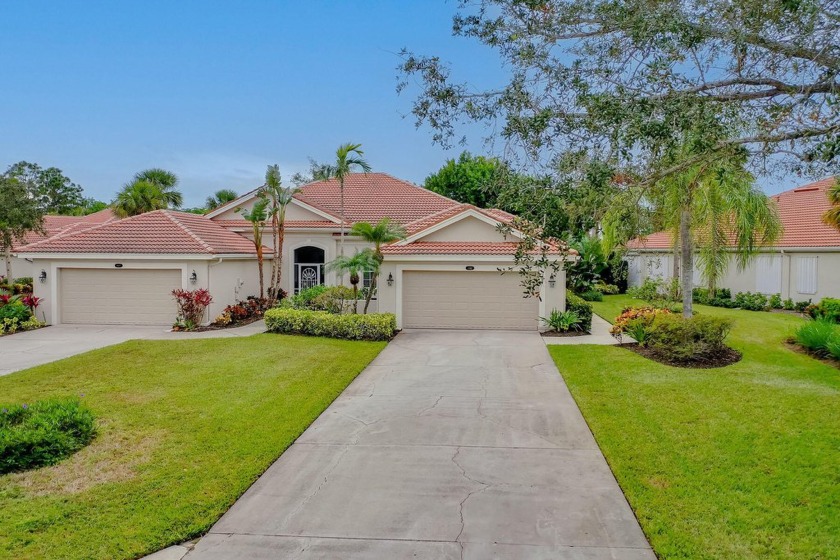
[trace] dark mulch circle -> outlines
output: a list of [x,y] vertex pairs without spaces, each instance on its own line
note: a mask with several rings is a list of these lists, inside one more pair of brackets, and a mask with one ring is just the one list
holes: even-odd
[[738,362],[742,359],[742,354],[734,349],[727,347],[720,354],[707,356],[699,356],[694,359],[685,361],[671,360],[659,354],[650,348],[641,346],[637,343],[626,343],[619,346],[652,360],[669,366],[685,368],[708,369],[725,367]]
[[544,337],[570,337],[585,336],[590,333],[583,331],[569,331],[565,332],[551,331],[547,331],[540,334]]

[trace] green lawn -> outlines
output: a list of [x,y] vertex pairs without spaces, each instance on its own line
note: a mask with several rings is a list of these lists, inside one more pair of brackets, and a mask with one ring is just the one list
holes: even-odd
[[[795,316],[697,306],[700,313],[733,317],[735,324],[729,343],[743,353],[743,361],[725,368],[706,370],[684,369],[665,366],[618,347],[578,346],[550,346],[550,351],[660,559],[827,559],[840,557],[840,370],[785,348],[782,342],[803,320]],[[595,305],[596,312],[611,321],[624,306],[641,303],[625,296],[612,296]]]
[[21,404],[45,397],[81,395],[99,418],[100,434],[91,445],[57,466],[0,477],[0,558],[134,558],[199,535],[208,529],[384,347],[385,343],[354,342],[265,334],[246,338],[169,341],[132,341],[0,378],[0,402]]

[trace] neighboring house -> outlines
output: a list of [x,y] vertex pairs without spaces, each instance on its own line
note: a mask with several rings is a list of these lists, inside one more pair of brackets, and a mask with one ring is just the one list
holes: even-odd
[[[170,211],[157,211],[79,231],[66,233],[19,248],[17,256],[31,259],[36,269],[47,271],[46,283],[36,282],[36,295],[47,298],[47,318],[54,323],[79,323],[172,324],[175,310],[169,292],[174,288],[208,288],[215,299],[208,318],[215,317],[224,306],[259,291],[251,224],[243,219],[240,211],[251,208],[258,194],[256,189],[202,216]],[[518,273],[501,274],[498,269],[511,266],[517,240],[515,233],[506,237],[496,229],[500,223],[509,222],[513,216],[499,210],[485,210],[457,202],[383,173],[352,174],[345,180],[345,232],[356,221],[376,222],[386,216],[407,228],[408,238],[383,248],[384,260],[374,310],[396,313],[399,328],[485,328],[538,330],[540,317],[565,306],[565,272],[544,281],[541,299],[524,297]],[[339,277],[324,266],[340,254],[339,184],[337,180],[313,182],[302,187],[287,209],[282,265],[282,288],[291,294],[316,284],[336,285]],[[369,246],[363,240],[347,235],[344,244],[346,256]],[[262,241],[270,247],[272,240],[267,227]],[[269,277],[270,261],[266,259],[265,278]]]
[[[12,249],[13,254],[17,254],[22,246],[52,237],[61,233],[68,233],[117,219],[110,209],[106,209],[86,216],[74,216],[48,215],[44,217],[43,232],[28,232],[22,240],[17,240]],[[40,270],[31,262],[18,256],[12,256],[12,273],[15,278],[30,277],[36,277]],[[0,265],[0,275],[5,275],[5,268]]]
[[[790,298],[796,301],[812,300],[817,301],[825,297],[840,297],[840,232],[822,222],[822,216],[830,206],[827,195],[828,190],[834,183],[833,177],[773,195],[771,199],[777,204],[783,229],[780,239],[771,247],[764,247],[744,270],[739,270],[733,257],[726,273],[718,283],[719,287],[731,289],[732,293],[752,291],[768,294],[781,294],[782,298]],[[629,286],[639,286],[647,278],[671,279],[674,273],[673,242],[670,232],[657,232],[646,237],[628,242]],[[706,283],[696,267],[693,282],[699,287]]]

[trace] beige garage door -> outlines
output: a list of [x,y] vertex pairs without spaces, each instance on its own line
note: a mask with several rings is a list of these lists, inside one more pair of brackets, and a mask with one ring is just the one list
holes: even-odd
[[502,274],[497,272],[453,271],[405,271],[403,275],[402,305],[403,327],[408,328],[498,329],[523,330],[538,330],[538,300],[534,298],[523,298],[518,274]]
[[73,269],[65,268],[60,271],[59,287],[60,321],[64,323],[91,324],[128,324],[165,325],[172,324],[176,317],[176,308],[171,291],[182,286],[180,270],[164,269],[156,270],[118,269]]

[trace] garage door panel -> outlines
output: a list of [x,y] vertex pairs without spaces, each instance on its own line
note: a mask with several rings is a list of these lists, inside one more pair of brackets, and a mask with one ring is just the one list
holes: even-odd
[[519,275],[503,275],[497,272],[455,271],[405,271],[403,275],[402,306],[403,324],[404,328],[441,328],[538,330],[538,300],[534,298],[523,298]]
[[177,269],[68,269],[60,270],[60,288],[61,322],[75,324],[132,324],[165,325],[170,324],[175,320],[176,307],[170,291],[181,287],[181,271]]

